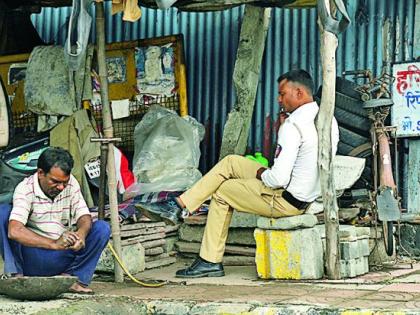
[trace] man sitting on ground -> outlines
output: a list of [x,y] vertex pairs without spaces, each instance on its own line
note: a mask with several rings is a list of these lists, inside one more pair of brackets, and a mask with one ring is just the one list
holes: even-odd
[[[98,221],[93,223],[89,210],[81,193],[79,183],[70,173],[74,163],[72,157],[69,152],[61,148],[52,147],[44,151],[38,159],[38,168],[35,174],[25,179],[16,187],[13,198],[13,207],[7,204],[0,204],[0,251],[4,261],[4,271],[6,275],[17,276],[40,276],[75,275],[79,280],[71,286],[70,291],[77,293],[94,293],[88,286],[91,280],[100,256],[110,237],[110,227],[105,221]],[[72,232],[71,227],[75,222],[76,230]]]
[[[233,209],[244,212],[253,213],[268,217],[276,218],[303,214],[310,203],[320,195],[320,187],[318,165],[318,135],[315,125],[315,119],[319,110],[318,106],[313,98],[314,83],[309,74],[303,70],[295,70],[282,75],[278,80],[278,102],[289,115],[288,117],[281,116],[282,122],[278,134],[277,146],[273,167],[265,168],[256,162],[241,156],[231,155],[224,158],[190,189],[184,193],[178,198],[158,204],[144,204],[140,205],[146,215],[153,216],[159,214],[161,218],[167,221],[177,216],[184,208],[193,213],[207,198],[212,197],[201,247],[198,259],[189,267],[176,272],[176,277],[191,278],[224,276],[222,261]],[[332,149],[335,154],[339,137],[337,123],[334,118],[332,126]]]

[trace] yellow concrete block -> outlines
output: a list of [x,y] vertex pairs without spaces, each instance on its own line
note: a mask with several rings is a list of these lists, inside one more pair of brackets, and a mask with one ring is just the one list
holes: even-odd
[[320,279],[323,275],[323,255],[321,238],[317,230],[310,228],[309,229],[293,230],[273,230],[255,229],[254,234],[256,242],[256,262],[258,277],[265,279]]

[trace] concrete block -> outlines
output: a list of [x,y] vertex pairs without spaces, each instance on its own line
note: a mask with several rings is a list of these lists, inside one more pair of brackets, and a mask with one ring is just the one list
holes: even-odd
[[258,276],[264,279],[319,279],[323,277],[324,273],[324,266],[322,244],[321,238],[317,229],[311,228],[296,230],[265,230],[257,228],[254,233],[257,245],[255,261],[256,261]]
[[344,278],[352,278],[357,276],[356,264],[356,260],[354,259],[352,260],[340,260],[340,269],[341,277]]
[[[230,228],[227,240],[227,244],[249,245],[255,246],[255,240],[253,234],[255,229],[251,228]],[[192,225],[182,224],[179,230],[179,239],[182,240],[192,242],[201,242],[203,236],[204,230],[204,226],[196,225]]]
[[340,241],[353,241],[357,240],[356,227],[351,225],[340,225],[339,228],[339,233]]
[[371,232],[370,227],[356,227],[356,235],[358,239],[365,238],[365,237],[369,238]]
[[231,223],[230,224],[230,228],[253,228],[257,227],[257,220],[259,216],[255,214],[247,213],[236,211],[234,211],[232,217]]
[[367,238],[365,239],[359,239],[357,242],[359,246],[359,252],[361,257],[369,256],[370,252],[369,245],[369,239]]
[[318,222],[316,216],[312,214],[305,214],[301,215],[288,217],[278,218],[277,219],[264,217],[259,217],[257,223],[258,228],[264,229],[275,230],[290,230],[302,228],[311,228],[315,226]]
[[340,247],[341,259],[344,260],[348,260],[357,258],[361,257],[359,242],[356,240],[357,241],[347,242],[340,241]]
[[352,278],[366,273],[369,271],[368,266],[367,257],[361,257],[357,258],[348,260],[340,260],[340,267],[341,277],[344,278]]
[[326,238],[325,229],[325,224],[319,224],[321,225],[317,225],[313,228],[317,229],[317,230],[323,240],[324,239]]
[[[350,225],[339,225],[339,233],[340,241],[346,241],[350,242],[351,241],[355,241],[359,238],[357,235],[359,227],[357,227]],[[319,224],[321,225],[316,225],[315,227],[320,233],[322,238],[326,238],[325,229],[325,224]],[[362,229],[359,233],[362,235],[369,232],[366,231],[364,227],[360,228]],[[360,236],[360,239],[364,237]]]
[[[145,270],[145,250],[140,243],[122,246],[122,260],[125,265],[132,274],[136,274]],[[109,272],[114,272],[114,258],[110,250],[106,247],[102,253],[97,265],[96,270],[100,271]]]

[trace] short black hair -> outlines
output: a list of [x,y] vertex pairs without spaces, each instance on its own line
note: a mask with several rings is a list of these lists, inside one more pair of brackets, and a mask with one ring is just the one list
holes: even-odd
[[42,170],[46,175],[50,171],[52,167],[58,167],[67,175],[69,175],[74,165],[74,160],[70,153],[66,150],[60,147],[50,147],[45,150],[42,153],[38,158],[37,167]]
[[297,69],[299,70],[292,70],[283,74],[278,78],[277,82],[279,83],[284,80],[291,82],[299,83],[300,84],[307,88],[308,92],[312,95],[313,95],[314,87],[314,83],[312,78],[310,74],[306,71],[302,69]]

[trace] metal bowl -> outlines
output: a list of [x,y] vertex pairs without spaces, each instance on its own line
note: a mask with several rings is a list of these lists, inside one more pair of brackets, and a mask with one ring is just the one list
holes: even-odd
[[62,293],[67,292],[71,285],[77,281],[77,277],[71,276],[36,277],[29,277],[26,276],[22,277],[15,277],[4,279],[0,279],[0,294],[2,294],[16,299],[25,300],[46,300],[55,298]]

